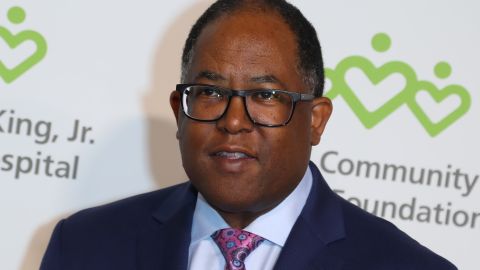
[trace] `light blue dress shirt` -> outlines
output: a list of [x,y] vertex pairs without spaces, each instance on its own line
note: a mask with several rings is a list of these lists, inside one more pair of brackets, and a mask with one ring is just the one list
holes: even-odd
[[[245,261],[245,266],[247,270],[272,270],[293,226],[301,212],[305,204],[311,188],[312,182],[312,174],[308,167],[305,175],[292,193],[273,209],[257,218],[244,229],[262,237],[266,240],[249,255]],[[193,217],[191,236],[191,243],[189,249],[189,263],[188,269],[193,270],[225,270],[225,260],[220,250],[210,236],[214,232],[221,229],[230,227],[219,214],[209,205],[201,194],[198,194],[196,206]]]

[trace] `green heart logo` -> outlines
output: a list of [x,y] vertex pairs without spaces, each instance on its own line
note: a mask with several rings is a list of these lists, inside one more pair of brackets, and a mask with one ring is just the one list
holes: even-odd
[[[459,85],[450,85],[440,90],[432,83],[425,81],[418,81],[417,76],[413,69],[406,63],[399,61],[393,61],[376,68],[371,61],[366,58],[359,56],[350,56],[341,61],[334,69],[325,68],[325,77],[330,80],[332,84],[331,88],[326,94],[326,96],[333,99],[341,95],[354,113],[365,127],[370,129],[376,125],[405,103],[428,133],[433,137],[439,134],[468,112],[471,104],[471,99],[470,95],[466,89]],[[378,108],[373,111],[368,110],[354,92],[350,85],[345,82],[345,73],[352,68],[358,68],[365,74],[374,85],[376,85],[392,74],[399,74],[405,78],[406,84],[403,90],[395,95]],[[416,94],[421,91],[426,91],[438,104],[447,98],[453,96],[458,96],[460,99],[460,105],[455,108],[440,120],[436,122],[432,121],[420,106],[416,100]],[[372,39],[372,48],[378,52],[384,52],[388,51],[391,45],[391,39],[386,33],[378,33]],[[438,62],[434,68],[434,73],[437,78],[444,79],[450,76],[452,70],[450,65],[446,62]]]
[[419,93],[421,91],[426,91],[438,103],[440,103],[450,96],[458,96],[461,102],[459,106],[455,108],[442,119],[436,123],[432,121],[415,99],[416,94],[412,96],[413,98],[408,101],[407,104],[410,109],[426,130],[432,137],[437,135],[447,128],[468,112],[471,104],[471,99],[469,94],[465,88],[459,85],[450,85],[442,89],[438,89],[434,84],[426,81],[419,81],[416,86],[415,93]]
[[[37,32],[30,30],[23,31],[15,35],[5,28],[0,25],[0,38],[2,38],[11,49],[14,49],[24,42],[31,41],[37,46],[35,52],[22,61],[17,65],[11,68],[7,68],[4,63],[0,60],[0,75],[7,84],[12,82],[31,68],[45,57],[47,50],[47,44],[44,38]],[[8,12],[8,18],[10,22],[18,24],[24,21],[25,17],[25,13],[21,7],[13,7]]]
[[[326,93],[326,96],[332,99],[340,95],[346,102],[365,127],[370,129],[376,125],[404,104],[412,96],[414,89],[413,83],[417,81],[415,73],[410,66],[402,62],[396,61],[385,64],[377,68],[366,58],[359,56],[352,56],[346,58],[340,62],[334,70],[327,69],[325,74],[332,82],[332,87],[330,91]],[[345,73],[352,68],[357,68],[363,71],[364,73],[375,86],[389,76],[395,74],[399,74],[405,78],[406,84],[404,88],[381,106],[373,111],[369,111],[354,92],[354,90],[345,82]]]

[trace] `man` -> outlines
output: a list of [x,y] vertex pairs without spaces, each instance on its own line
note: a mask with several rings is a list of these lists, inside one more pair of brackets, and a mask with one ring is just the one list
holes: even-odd
[[263,269],[456,269],[452,264],[422,246],[389,223],[366,213],[337,196],[330,190],[315,166],[309,159],[312,146],[318,144],[332,109],[331,101],[322,96],[323,82],[323,67],[319,43],[314,29],[298,10],[284,1],[249,1],[228,0],[215,2],[194,25],[186,42],[183,58],[182,82],[171,95],[170,102],[178,124],[178,138],[184,167],[190,182],[80,212],[62,221],[57,225],[40,269],[246,269],[250,270]]

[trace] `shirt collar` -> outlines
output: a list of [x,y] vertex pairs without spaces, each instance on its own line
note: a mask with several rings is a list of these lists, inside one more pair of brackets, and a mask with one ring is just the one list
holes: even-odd
[[[254,233],[281,247],[285,244],[289,234],[304,206],[308,197],[312,184],[312,175],[308,166],[305,175],[295,189],[277,206],[268,212],[260,216],[247,226],[244,230]],[[219,214],[208,204],[203,196],[199,192],[193,217],[191,237],[191,244],[204,239],[209,238],[212,233],[220,229],[230,227]],[[283,226],[275,226],[281,224]]]

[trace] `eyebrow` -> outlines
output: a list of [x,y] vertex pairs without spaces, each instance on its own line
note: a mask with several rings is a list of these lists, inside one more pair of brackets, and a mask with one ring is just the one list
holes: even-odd
[[285,85],[277,78],[273,75],[266,75],[262,76],[259,76],[250,78],[250,81],[256,83],[262,84],[263,83],[271,83],[280,85],[283,87],[285,87]]
[[279,83],[279,81],[275,76],[271,75],[266,75],[264,76],[253,77],[249,80],[252,82],[259,83]]
[[226,79],[226,78],[219,74],[211,71],[206,70],[204,71],[199,72],[195,78],[195,80],[203,79],[207,79],[211,81],[225,81]]
[[[281,81],[276,77],[273,75],[261,75],[263,76],[258,76],[252,77],[248,80],[251,82],[259,84],[269,83],[276,84],[280,85],[282,87],[286,87],[285,86],[282,81]],[[221,75],[215,72],[207,70],[205,70],[198,73],[195,78],[196,81],[202,79],[206,79],[215,82],[222,81],[226,81],[227,79]]]

